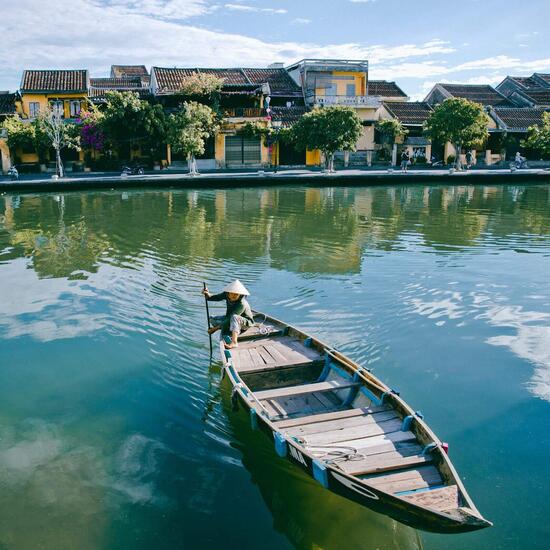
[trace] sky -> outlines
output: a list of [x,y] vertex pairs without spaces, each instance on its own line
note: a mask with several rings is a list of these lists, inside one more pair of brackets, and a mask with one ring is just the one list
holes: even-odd
[[88,68],[92,77],[109,76],[110,64],[144,64],[148,66],[210,67],[263,66],[273,62],[291,63],[304,58],[324,58],[365,59],[369,61],[369,78],[395,80],[413,100],[422,100],[435,82],[489,83],[496,86],[506,75],[529,75],[535,72],[550,72],[550,0],[464,0],[444,3],[438,0],[242,0],[66,0],[0,0],[1,35],[0,44],[0,90],[18,90],[24,68]]

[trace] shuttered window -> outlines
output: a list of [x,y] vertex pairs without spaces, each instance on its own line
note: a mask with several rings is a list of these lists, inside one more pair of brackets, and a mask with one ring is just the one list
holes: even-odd
[[241,165],[252,164],[261,164],[261,142],[260,138],[236,135],[234,136],[225,136],[225,158],[226,164],[237,164]]

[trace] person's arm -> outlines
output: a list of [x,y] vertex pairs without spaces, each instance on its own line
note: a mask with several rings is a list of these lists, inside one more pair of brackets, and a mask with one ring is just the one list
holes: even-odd
[[207,297],[206,297],[208,301],[221,301],[225,300],[225,292],[220,292],[222,293],[211,295],[207,295]]

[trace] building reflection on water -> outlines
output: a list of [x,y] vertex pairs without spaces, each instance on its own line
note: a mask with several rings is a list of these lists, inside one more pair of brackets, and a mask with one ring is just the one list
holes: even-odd
[[550,233],[550,191],[548,187],[484,186],[329,188],[278,188],[268,189],[69,193],[62,195],[5,195],[0,198],[0,245],[2,261],[26,256],[39,277],[83,277],[96,271],[103,261],[124,266],[143,251],[151,251],[166,264],[176,266],[202,258],[248,263],[261,259],[275,268],[301,273],[351,274],[360,272],[363,256],[368,252],[407,248],[412,244],[440,253],[478,247],[483,233],[505,242],[508,235],[523,234],[546,236]]

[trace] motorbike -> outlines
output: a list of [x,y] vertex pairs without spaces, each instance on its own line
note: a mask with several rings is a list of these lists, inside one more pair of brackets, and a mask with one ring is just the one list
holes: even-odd
[[126,165],[122,167],[121,175],[123,176],[136,175],[143,175],[144,173],[144,169],[142,166],[138,165],[134,165],[130,166]]
[[8,171],[7,174],[13,182],[14,181],[19,179],[19,174],[17,169],[15,166],[11,166]]

